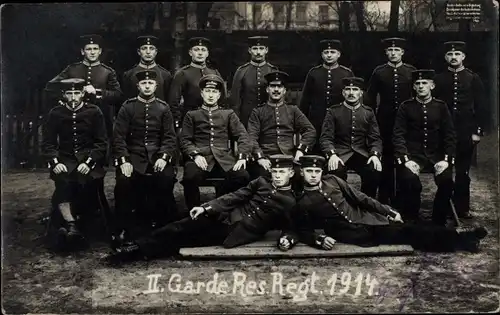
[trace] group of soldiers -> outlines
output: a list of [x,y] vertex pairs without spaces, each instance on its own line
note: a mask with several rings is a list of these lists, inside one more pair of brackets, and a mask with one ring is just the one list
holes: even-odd
[[[375,69],[367,85],[348,68],[337,63],[343,49],[339,40],[320,41],[323,63],[308,71],[298,106],[285,103],[288,74],[267,62],[268,38],[264,36],[250,37],[248,51],[252,60],[236,69],[228,98],[226,85],[218,70],[206,66],[211,41],[200,37],[189,39],[190,64],[179,69],[174,76],[155,62],[158,40],[155,36],[138,36],[139,63],[124,73],[120,83],[116,71],[98,61],[103,49],[100,35],[85,35],[80,38],[83,61],[70,65],[46,85],[54,103],[46,123],[43,147],[56,188],[52,199],[53,213],[61,218],[58,236],[63,245],[79,243],[85,238],[79,229],[77,213],[85,212],[85,203],[105,174],[106,158],[111,155],[116,168],[115,207],[111,220],[114,258],[150,256],[159,250],[176,249],[187,244],[221,243],[226,247],[234,247],[256,240],[272,228],[284,229],[277,246],[286,251],[299,241],[330,250],[336,240],[366,246],[383,243],[408,243],[423,249],[440,250],[465,249],[475,251],[486,232],[483,228],[449,229],[445,225],[452,198],[461,218],[469,217],[470,182],[469,173],[473,149],[483,135],[478,116],[484,103],[481,79],[464,66],[465,42],[448,42],[444,44],[448,69],[440,74],[403,63],[405,39],[389,37],[383,41],[388,62]],[[419,174],[428,171],[433,173],[437,186],[432,219],[435,224],[429,227],[419,224],[421,186]],[[214,200],[202,205],[199,188],[207,177],[223,178]],[[182,185],[189,216],[178,210],[173,192],[180,163],[183,167]],[[353,170],[361,176],[361,192],[346,183],[348,170]],[[319,225],[325,229],[325,235],[316,235],[313,229]],[[134,230],[140,224],[146,225],[146,232]],[[452,179],[454,165],[457,177]],[[114,111],[117,102],[122,104]]]

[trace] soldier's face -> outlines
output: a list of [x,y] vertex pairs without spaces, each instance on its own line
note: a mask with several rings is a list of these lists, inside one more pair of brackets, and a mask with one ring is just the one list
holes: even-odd
[[463,52],[459,51],[448,51],[445,55],[445,59],[447,63],[451,66],[456,67],[458,67],[462,65],[465,58],[465,54]]
[[201,91],[201,95],[203,99],[205,104],[210,105],[208,106],[213,105],[217,104],[217,103],[221,96],[221,92],[217,89],[213,88],[203,88]]
[[268,48],[265,46],[253,46],[248,50],[251,56],[251,60],[259,62],[264,61],[268,52]]
[[317,167],[306,167],[301,169],[301,177],[302,175],[304,181],[307,186],[317,186],[321,182],[322,170],[321,168]]
[[157,86],[157,82],[154,80],[142,80],[138,82],[138,89],[140,94],[144,96],[150,96],[154,94],[156,90]]
[[385,51],[389,61],[393,63],[398,63],[401,61],[404,54],[404,50],[402,48],[396,47],[390,47],[385,50]]
[[150,62],[154,61],[157,55],[157,48],[153,45],[142,45],[138,51],[138,54],[142,60],[146,62]]
[[102,52],[102,49],[96,44],[87,44],[81,51],[81,53],[85,60],[86,60],[90,62],[94,62],[98,60]]
[[329,64],[336,63],[340,57],[341,55],[340,51],[333,49],[326,49],[322,51],[322,58],[325,63]]
[[348,103],[357,103],[361,98],[363,94],[363,92],[359,87],[353,86],[348,86],[343,89],[342,93],[345,99]]
[[414,90],[416,91],[418,97],[423,98],[425,98],[431,95],[431,91],[434,89],[435,85],[433,80],[421,79],[423,80],[416,80],[413,85]]
[[284,98],[286,92],[286,88],[281,84],[274,84],[270,83],[266,89],[266,91],[271,99],[271,100],[275,101],[279,101]]
[[289,167],[285,168],[272,168],[271,171],[272,183],[273,181],[274,186],[278,187],[282,187],[288,185],[290,181],[290,179],[294,176],[294,172],[293,168],[287,168]]
[[70,106],[74,108],[75,107],[81,103],[83,96],[84,95],[82,90],[68,90],[63,92],[63,96],[66,101]]
[[202,63],[205,62],[209,54],[207,47],[203,46],[194,46],[190,49],[189,54],[194,62]]

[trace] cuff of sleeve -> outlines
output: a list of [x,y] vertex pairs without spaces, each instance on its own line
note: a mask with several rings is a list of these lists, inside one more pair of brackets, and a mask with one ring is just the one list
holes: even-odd
[[332,156],[337,154],[334,149],[332,149],[330,150],[326,153],[327,160],[328,159]]
[[189,156],[192,158],[190,159],[194,159],[196,155],[199,155],[200,153],[200,152],[196,150],[190,153],[189,152]]
[[248,155],[247,154],[239,153],[238,155],[238,159],[241,160],[243,160],[244,158],[244,160],[248,159]]
[[120,166],[128,162],[130,162],[129,158],[125,156],[122,156],[122,157],[115,159],[115,166]]
[[102,89],[96,89],[96,97],[97,99],[101,99],[103,97],[103,93]]
[[449,164],[454,165],[455,161],[455,158],[451,155],[446,154],[444,157],[444,160],[448,162]]
[[303,144],[304,143],[300,143],[297,148],[297,150],[299,150],[305,153],[308,153],[309,149],[309,147],[308,146]]
[[87,164],[90,169],[94,169],[96,166],[96,161],[91,158],[93,157],[88,157],[85,161],[84,163]]
[[397,158],[397,160],[396,161],[398,165],[400,165],[404,164],[410,160],[408,156],[409,155],[404,155],[404,156]]
[[258,160],[265,157],[263,153],[262,152],[258,152],[255,156],[256,160]]
[[376,151],[372,151],[374,152],[371,152],[372,157],[373,156],[380,157],[380,152]]
[[166,153],[164,153],[160,155],[159,158],[159,159],[163,159],[164,160],[168,163],[170,163],[172,161],[172,157],[168,154]]
[[484,135],[484,132],[481,127],[478,127],[477,130],[477,135],[482,136]]
[[208,214],[214,209],[209,205],[204,205],[202,206],[205,210],[205,213]]
[[320,235],[316,238],[315,242],[315,246],[316,245],[320,247],[324,244],[323,243],[327,236],[325,235]]
[[49,168],[51,168],[51,169],[55,167],[56,165],[60,163],[58,159],[56,158],[54,158],[50,160],[49,163]]

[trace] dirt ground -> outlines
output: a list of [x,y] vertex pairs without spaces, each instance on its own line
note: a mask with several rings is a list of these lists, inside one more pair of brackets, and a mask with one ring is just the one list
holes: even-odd
[[[417,252],[412,256],[282,260],[210,261],[194,261],[167,259],[133,263],[120,268],[107,266],[101,259],[109,252],[105,242],[97,241],[86,251],[66,256],[56,255],[46,248],[43,241],[44,226],[39,220],[47,210],[53,185],[45,172],[19,172],[4,174],[2,178],[2,232],[3,240],[2,263],[3,311],[8,314],[21,313],[127,313],[258,312],[268,313],[287,312],[291,313],[306,312],[322,313],[329,312],[363,313],[394,312],[498,312],[500,286],[498,274],[498,139],[496,134],[484,138],[478,148],[478,167],[472,170],[472,205],[477,222],[486,226],[490,233],[483,241],[481,253],[475,254],[461,252],[441,254]],[[430,179],[424,182],[424,208],[430,208],[434,182]],[[113,199],[114,174],[107,174],[106,191],[109,201]],[[176,184],[176,198],[183,207],[181,186]],[[213,190],[209,188],[203,190],[205,199],[213,198]]]

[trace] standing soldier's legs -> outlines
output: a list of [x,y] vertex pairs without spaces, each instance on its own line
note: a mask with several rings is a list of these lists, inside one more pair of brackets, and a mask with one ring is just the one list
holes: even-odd
[[412,221],[416,221],[418,218],[421,203],[421,199],[422,185],[419,176],[414,174],[407,168],[403,165],[399,165],[397,169],[397,185],[401,188],[398,192],[397,201],[397,208],[403,215],[404,220]]
[[173,191],[176,180],[176,176],[174,168],[172,165],[167,165],[162,172],[153,173],[154,179],[153,191],[151,191],[151,195],[155,200],[155,207],[152,220],[156,223],[156,226],[161,226],[172,220],[177,215],[177,209]]
[[191,161],[186,161],[184,168],[184,173],[183,177],[182,184],[184,188],[184,196],[187,208],[189,210],[196,206],[200,206],[201,202],[200,197],[200,192],[199,187],[204,178],[207,176],[207,172],[201,169],[197,166],[195,162]]
[[453,191],[452,166],[450,165],[447,169],[437,176],[434,176],[435,182],[438,187],[434,200],[432,218],[433,222],[439,225],[445,225],[446,221],[446,217],[451,211],[450,201]]
[[469,174],[472,158],[474,147],[472,144],[458,142],[457,147],[455,161],[455,183],[453,199],[459,217],[470,217],[469,211],[470,209],[470,178]]

